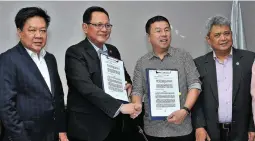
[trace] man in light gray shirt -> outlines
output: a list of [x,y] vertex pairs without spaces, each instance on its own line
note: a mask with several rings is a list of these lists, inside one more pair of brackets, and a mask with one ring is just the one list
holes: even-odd
[[[144,101],[145,114],[144,117],[144,129],[147,136],[150,141],[190,141],[194,140],[192,133],[192,127],[191,122],[190,111],[197,99],[199,95],[201,87],[201,83],[199,79],[199,74],[194,63],[192,58],[190,54],[185,51],[181,49],[170,47],[171,39],[171,29],[169,21],[165,17],[161,16],[155,16],[148,20],[145,27],[149,42],[152,44],[153,51],[146,54],[138,60],[135,68],[133,82],[132,98],[132,102],[141,105],[142,101],[142,97],[145,96]],[[152,120],[151,117],[150,109],[146,76],[146,68],[163,69],[174,69],[178,70],[179,83],[180,97],[180,105],[181,109],[169,114],[166,120]],[[138,115],[133,115],[130,117],[134,118]]]

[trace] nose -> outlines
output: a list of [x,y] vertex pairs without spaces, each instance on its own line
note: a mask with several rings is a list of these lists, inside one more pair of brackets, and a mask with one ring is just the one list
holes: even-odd
[[161,32],[161,36],[167,36],[167,31],[162,30],[164,31]]
[[36,33],[35,31],[34,36],[39,38],[42,37],[42,32],[40,30],[36,30]]
[[101,28],[101,31],[107,31],[106,25],[102,25],[104,26]]
[[220,37],[221,40],[226,40],[227,39],[225,35],[223,33]]

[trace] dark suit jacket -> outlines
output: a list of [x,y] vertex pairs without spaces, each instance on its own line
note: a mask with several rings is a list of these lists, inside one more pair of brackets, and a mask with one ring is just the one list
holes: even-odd
[[65,118],[64,113],[64,102],[63,95],[64,97],[62,86],[59,75],[57,69],[57,65],[55,57],[51,53],[46,53],[45,59],[49,72],[51,84],[52,94],[50,91],[44,79],[36,65],[20,42],[19,44],[12,48],[7,51],[1,55],[0,68],[0,115],[4,125],[5,129],[5,141],[9,140],[12,141],[40,141],[43,137],[47,136],[49,132],[55,132],[57,133],[65,130],[64,122]]
[[[232,116],[232,122],[231,141],[248,141],[248,131],[254,131],[254,125],[252,116],[251,103],[250,87],[251,77],[251,71],[252,65],[254,61],[255,55],[253,52],[246,51],[233,48],[233,81]],[[211,52],[195,59],[195,63],[197,67],[200,74],[200,78],[202,82],[202,92],[200,95],[198,100],[193,109],[192,116],[194,128],[205,127],[209,135],[213,141],[220,141],[220,131],[218,125],[219,121],[218,118],[218,108],[219,104],[218,99],[218,91],[217,84],[216,69],[215,62],[213,58],[213,52]]]
[[[96,141],[100,141],[104,140],[111,130],[115,122],[114,118],[115,113],[119,108],[121,106],[121,102],[117,100],[105,93],[102,87],[102,82],[100,62],[97,52],[87,38],[86,39],[77,44],[72,46],[68,48],[66,52],[65,63],[65,68],[68,86],[69,87],[67,104],[68,114],[68,135],[82,140]],[[111,45],[106,44],[108,51],[108,55],[116,58],[121,59],[117,48]],[[131,83],[130,77],[125,69],[126,82],[127,81]]]

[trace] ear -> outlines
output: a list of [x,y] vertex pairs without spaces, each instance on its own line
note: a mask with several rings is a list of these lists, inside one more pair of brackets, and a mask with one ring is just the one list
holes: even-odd
[[88,26],[88,24],[84,23],[82,24],[82,28],[85,34],[87,34]]
[[21,40],[22,37],[22,30],[19,28],[17,28],[17,34]]
[[150,44],[150,36],[147,32],[146,36],[147,34],[147,39]]
[[206,38],[207,43],[211,46],[211,41],[209,35],[207,35]]

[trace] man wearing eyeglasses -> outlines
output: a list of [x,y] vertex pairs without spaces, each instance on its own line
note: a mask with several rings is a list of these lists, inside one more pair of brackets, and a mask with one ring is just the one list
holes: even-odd
[[[105,43],[110,35],[112,26],[110,23],[109,16],[106,10],[100,7],[93,7],[95,6],[89,8],[84,12],[82,28],[87,37],[84,40],[68,48],[66,52],[65,61],[65,70],[69,89],[67,101],[68,117],[68,134],[70,141],[118,141],[123,140],[122,137],[122,114],[136,114],[135,104],[123,104],[119,101],[104,92],[102,85],[101,67],[100,64],[99,51],[110,56],[120,59],[120,54],[116,47]],[[126,89],[130,95],[131,90],[131,80],[126,70],[125,71],[126,83]]]

